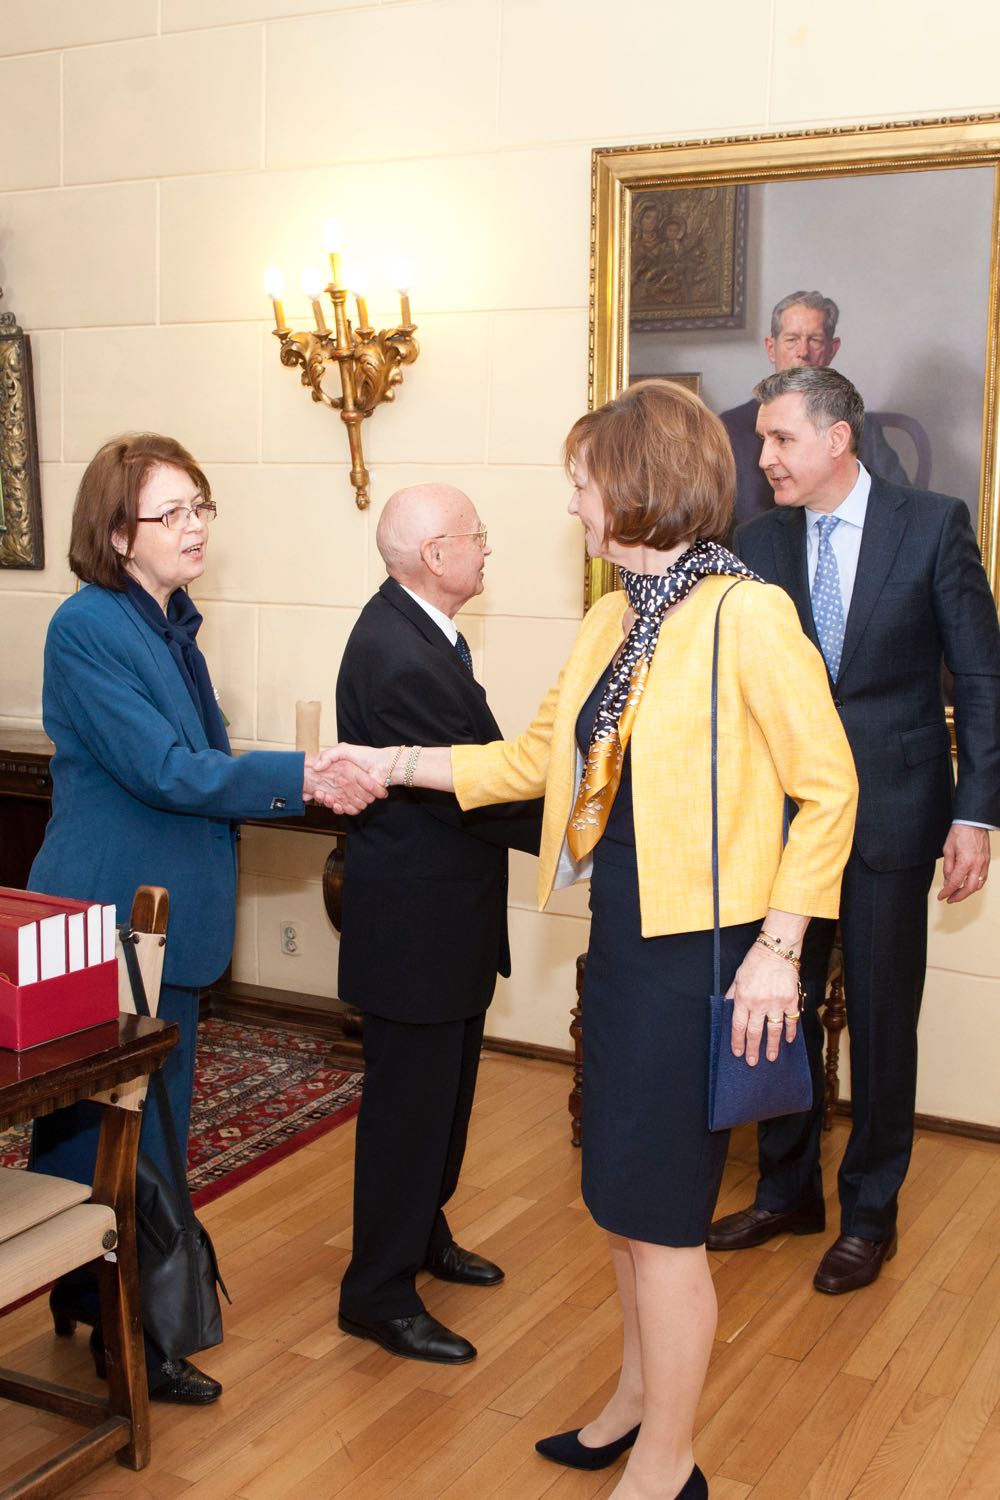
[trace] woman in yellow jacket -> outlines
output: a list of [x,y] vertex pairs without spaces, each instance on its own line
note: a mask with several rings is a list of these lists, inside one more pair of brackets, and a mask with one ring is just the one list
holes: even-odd
[[[760,581],[715,540],[727,533],[736,477],[725,429],[697,398],[669,382],[650,379],[576,422],[566,441],[566,463],[575,485],[569,508],[584,525],[588,552],[619,565],[624,591],[605,595],[586,616],[569,660],[530,728],[514,741],[446,749],[340,747],[385,782],[454,791],[462,808],[546,796],[539,871],[539,905],[558,887],[590,876],[592,923],[584,992],[583,1196],[593,1216],[609,1235],[624,1319],[624,1356],[617,1390],[586,1427],[539,1441],[542,1455],[573,1467],[597,1469],[634,1449],[614,1495],[619,1500],[703,1500],[708,1486],[692,1455],[693,1424],[715,1331],[716,1303],[704,1243],[720,1184],[729,1138],[706,1128],[713,909],[711,862],[710,704],[714,621],[723,595],[733,589],[721,617],[718,693],[718,791],[723,980],[735,1002],[732,1049],[752,1066],[795,1035],[799,996],[795,963],[810,916],[835,917],[853,828],[858,783],[821,656],[803,634],[790,598]],[[784,796],[799,806],[783,845]]]

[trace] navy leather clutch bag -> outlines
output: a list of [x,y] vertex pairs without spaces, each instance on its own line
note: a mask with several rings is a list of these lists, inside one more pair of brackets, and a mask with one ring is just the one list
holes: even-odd
[[753,1067],[731,1051],[731,1032],[734,1004],[722,995],[719,881],[717,776],[717,738],[718,666],[721,607],[736,583],[725,592],[717,610],[714,634],[711,703],[712,862],[714,922],[713,949],[713,989],[710,999],[710,1047],[708,1105],[709,1130],[727,1130],[737,1125],[810,1109],[813,1095],[810,1068],[801,1027],[797,1027],[794,1042],[788,1043],[783,1025],[779,1056],[772,1062],[765,1057],[762,1045],[758,1063]]

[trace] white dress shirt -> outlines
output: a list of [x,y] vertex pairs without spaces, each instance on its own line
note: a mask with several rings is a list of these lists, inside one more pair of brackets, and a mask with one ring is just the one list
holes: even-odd
[[400,586],[443,632],[453,647],[457,644],[458,630],[452,619],[436,607],[404,585],[400,584]]

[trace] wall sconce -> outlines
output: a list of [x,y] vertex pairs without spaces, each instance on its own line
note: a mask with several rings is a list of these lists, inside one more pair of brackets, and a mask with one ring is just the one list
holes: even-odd
[[[414,363],[419,353],[410,311],[408,276],[400,271],[398,278],[402,322],[395,329],[375,331],[369,326],[363,276],[351,271],[347,285],[341,283],[339,228],[335,221],[329,219],[324,226],[324,238],[332,277],[324,288],[322,273],[313,267],[302,271],[302,287],[312,307],[316,330],[295,332],[286,325],[283,309],[284,279],[277,267],[270,267],[265,276],[265,288],[272,301],[275,323],[274,336],[280,340],[280,361],[289,368],[299,367],[301,382],[311,391],[312,399],[339,411],[348,431],[351,459],[351,480],[359,509],[369,506],[369,474],[364,464],[361,424],[381,402],[395,400],[395,388],[403,381],[402,366]],[[322,381],[328,367],[336,362],[339,368],[342,395],[333,398],[323,389]],[[330,295],[333,311],[333,331],[328,328],[320,298],[324,290]],[[353,327],[345,312],[349,293],[354,292],[358,327]]]

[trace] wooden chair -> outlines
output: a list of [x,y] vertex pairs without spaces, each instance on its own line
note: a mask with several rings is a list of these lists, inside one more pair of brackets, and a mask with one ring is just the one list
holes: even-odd
[[[67,1272],[89,1264],[97,1272],[109,1392],[105,1399],[5,1369],[0,1370],[0,1397],[33,1406],[80,1423],[92,1429],[0,1493],[0,1500],[53,1495],[112,1455],[132,1470],[144,1468],[150,1459],[149,1408],[140,1305],[135,1232],[135,1167],[146,1080],[143,1076],[95,1097],[104,1107],[93,1187],[15,1168],[0,1169],[0,1307],[25,1298]],[[131,920],[151,1011],[155,1012],[161,978],[168,911],[167,893],[160,888],[140,887],[133,904]],[[119,1009],[135,1011],[122,955],[119,951]]]

